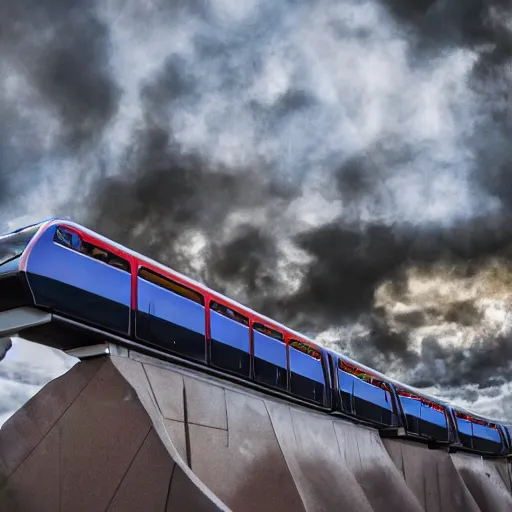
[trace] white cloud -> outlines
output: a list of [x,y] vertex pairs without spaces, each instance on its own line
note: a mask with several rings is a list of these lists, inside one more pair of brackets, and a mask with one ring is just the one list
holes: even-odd
[[13,345],[0,365],[0,425],[50,381],[68,371],[78,360],[54,349],[18,338],[13,338]]

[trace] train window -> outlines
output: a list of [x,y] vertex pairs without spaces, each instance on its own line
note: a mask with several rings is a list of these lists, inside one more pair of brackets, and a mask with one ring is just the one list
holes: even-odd
[[387,383],[368,372],[364,370],[350,364],[340,359],[339,362],[339,368],[345,372],[353,375],[359,379],[364,381],[372,385],[380,388],[386,391],[389,391],[389,386]]
[[186,298],[204,306],[204,297],[198,292],[158,274],[143,267],[139,271],[139,276],[149,282],[156,285],[173,292],[176,294]]
[[456,415],[460,440],[465,447],[482,452],[500,454],[503,449],[503,440],[497,425],[491,422],[474,417],[457,410]]
[[456,417],[463,420],[471,422],[471,423],[480,425],[488,427],[493,429],[497,429],[497,426],[494,424],[485,420],[480,419],[458,411],[456,413]]
[[254,377],[256,381],[266,385],[286,390],[288,387],[287,348],[284,342],[284,334],[266,326],[261,323],[253,323],[253,345],[254,367]]
[[225,305],[218,303],[214,301],[210,301],[210,308],[214,311],[224,316],[242,324],[248,327],[249,323],[248,318],[242,315],[236,311]]
[[253,329],[267,336],[271,337],[280,341],[284,341],[284,337],[282,333],[276,330],[270,328],[261,323],[254,323],[253,325]]
[[289,343],[291,347],[292,347],[312,357],[317,360],[321,360],[321,355],[320,351],[314,348],[308,344],[292,339]]
[[389,385],[381,379],[374,375],[356,366],[339,359],[338,370],[338,379],[343,410],[360,418],[388,426],[396,424],[397,419]]
[[420,396],[401,388],[396,388],[405,416],[407,429],[410,433],[444,442],[448,440],[449,433],[447,420],[444,406],[429,399]]
[[250,340],[249,319],[226,305],[211,300],[210,305],[210,361],[213,366],[239,374],[250,378],[250,371],[251,353]]
[[289,341],[290,350],[289,354],[290,378],[291,393],[305,399],[314,401],[323,404],[325,392],[325,377],[321,353],[318,349],[304,342],[293,339]]
[[407,391],[403,389],[397,388],[397,392],[399,396],[416,400],[421,403],[422,406],[429,408],[438,412],[442,412],[444,415],[444,408],[442,405],[425,398],[419,396]]
[[74,232],[67,229],[63,227],[59,226],[55,231],[54,240],[57,243],[64,246],[77,251],[81,251],[81,239],[79,235]]
[[82,241],[81,244],[81,252],[86,255],[92,258],[103,262],[111,266],[119,269],[129,273],[130,271],[130,263],[123,258],[118,256],[113,253],[88,242]]

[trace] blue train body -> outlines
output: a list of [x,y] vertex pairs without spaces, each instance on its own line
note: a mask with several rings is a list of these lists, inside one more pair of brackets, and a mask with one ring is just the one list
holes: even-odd
[[[386,435],[401,435],[440,447],[465,450],[488,456],[512,455],[512,428],[462,410],[396,382],[344,356],[319,346],[304,336],[235,302],[224,296],[69,220],[50,219],[0,237],[0,331],[5,335],[15,332],[26,338],[64,350],[70,350],[108,340],[193,367],[322,411],[374,426]],[[38,321],[20,321],[13,328],[13,318],[24,318],[35,311],[43,315]]]

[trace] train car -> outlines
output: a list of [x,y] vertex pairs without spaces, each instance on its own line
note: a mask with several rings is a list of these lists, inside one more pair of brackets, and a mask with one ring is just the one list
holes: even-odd
[[386,377],[379,373],[346,357],[337,356],[338,370],[338,386],[341,405],[341,410],[357,418],[368,422],[378,427],[385,436],[399,436],[428,443],[432,446],[438,445],[443,446],[451,444],[456,441],[455,429],[450,417],[447,406],[439,401],[425,395],[420,392]]
[[[24,338],[67,351],[109,339],[160,356],[168,356],[192,366],[206,369],[228,378],[242,379],[245,383],[328,411],[332,410],[332,394],[330,373],[326,351],[301,335],[154,261],[119,245],[79,225],[65,219],[52,219],[0,238],[0,247],[4,248],[5,272],[0,265],[0,290],[6,290],[7,281],[15,283],[16,293],[2,294],[5,300],[1,311],[19,314],[29,312],[29,319],[22,322]],[[35,307],[42,315],[35,324],[29,326]]]
[[[0,286],[1,292],[0,311],[10,312],[3,315],[4,331],[15,318],[24,325],[23,337],[63,350],[67,350],[95,342],[102,337],[101,331],[125,336],[129,335],[132,321],[131,314],[132,285],[131,270],[133,258],[124,254],[121,249],[72,225],[66,225],[66,220],[51,219],[10,233],[0,238]],[[84,332],[83,325],[95,326],[98,330],[96,337]],[[76,323],[65,321],[72,318]]]
[[389,428],[397,428],[400,424],[397,403],[395,397],[392,384],[384,377],[371,370],[344,357],[336,356],[337,374],[337,386],[340,404],[340,411],[380,427]]
[[494,422],[458,407],[452,407],[452,411],[455,418],[458,440],[460,444],[465,450],[488,456],[502,456],[507,455],[509,450],[504,427],[497,422]]
[[456,442],[456,435],[454,426],[447,406],[439,401],[423,394],[406,386],[398,384],[394,386],[400,410],[402,421],[407,437],[417,438],[426,442],[440,444],[452,444]]
[[511,432],[498,424],[458,410],[452,411],[445,403],[416,391],[350,359],[318,345],[308,338],[232,300],[181,274],[67,219],[53,218],[0,236],[0,336],[19,334],[27,339],[69,352],[91,347],[89,354],[108,341],[200,370],[309,407],[374,426],[384,432],[404,430],[406,437],[494,456],[512,453]]

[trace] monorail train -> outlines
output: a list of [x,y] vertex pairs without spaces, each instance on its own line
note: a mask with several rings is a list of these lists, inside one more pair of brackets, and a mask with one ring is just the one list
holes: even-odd
[[306,337],[160,264],[67,219],[53,218],[0,236],[0,336],[18,334],[27,339],[67,351],[108,341],[189,366],[290,401],[378,428],[385,435],[396,435],[426,443],[432,448],[468,451],[491,457],[512,456],[512,427],[490,420],[456,407],[391,379],[346,357],[318,345]]

